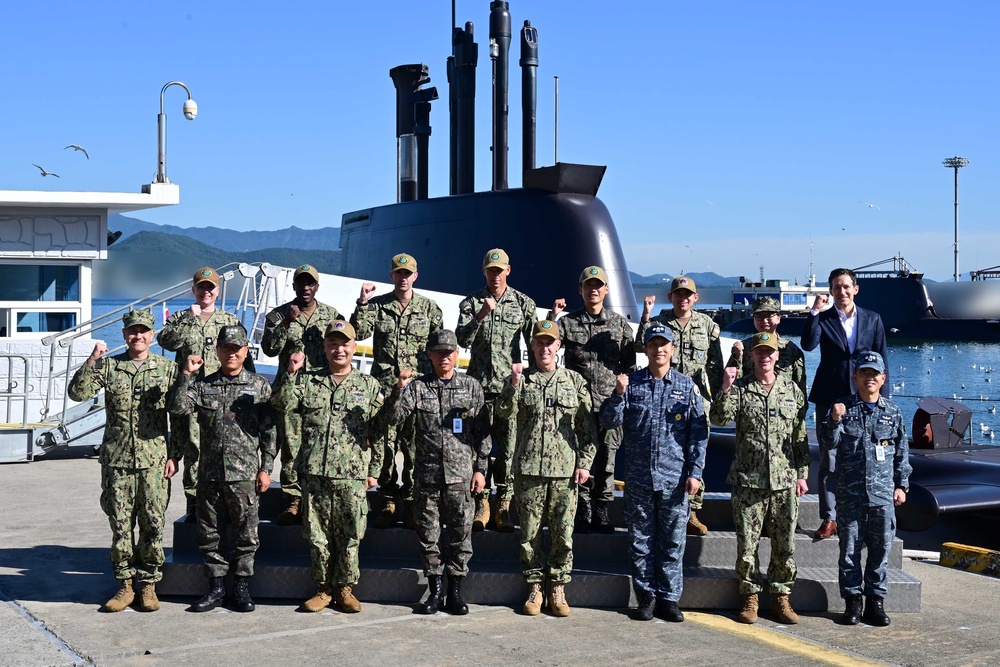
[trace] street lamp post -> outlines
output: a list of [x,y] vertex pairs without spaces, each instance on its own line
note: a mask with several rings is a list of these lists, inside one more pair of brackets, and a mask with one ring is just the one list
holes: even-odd
[[958,202],[958,170],[963,167],[969,165],[969,160],[963,157],[957,156],[945,159],[941,162],[945,167],[954,169],[954,281],[959,282],[959,231]]
[[160,111],[158,117],[158,166],[157,173],[154,183],[170,183],[166,173],[166,115],[164,109],[164,96],[168,87],[176,85],[182,87],[187,92],[188,98],[184,103],[182,111],[186,120],[193,120],[197,115],[198,110],[197,105],[192,98],[190,90],[185,84],[179,81],[171,81],[164,85],[161,91],[160,102]]

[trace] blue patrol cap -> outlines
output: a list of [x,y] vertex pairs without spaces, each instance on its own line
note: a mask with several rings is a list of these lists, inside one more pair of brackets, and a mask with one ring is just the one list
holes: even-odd
[[871,351],[861,351],[856,358],[856,365],[855,372],[859,371],[863,369],[870,368],[875,370],[879,373],[885,373],[885,365],[882,357],[879,353]]
[[672,330],[662,324],[656,323],[653,324],[645,331],[643,340],[644,344],[648,343],[652,338],[659,337],[663,338],[668,342],[673,342],[674,338]]

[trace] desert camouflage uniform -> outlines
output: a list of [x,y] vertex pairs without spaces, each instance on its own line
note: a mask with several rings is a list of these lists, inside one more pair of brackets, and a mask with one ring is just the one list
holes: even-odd
[[614,393],[605,401],[600,414],[602,425],[608,428],[623,428],[623,448],[625,459],[625,515],[630,537],[629,554],[632,562],[633,586],[640,600],[654,598],[678,602],[683,590],[683,566],[689,506],[685,485],[689,476],[701,480],[708,439],[708,424],[699,390],[690,378],[671,369],[662,380],[654,379],[646,368],[629,374],[629,384],[624,395]]
[[[563,367],[547,372],[532,369],[525,373],[516,387],[508,381],[503,387],[496,410],[499,418],[512,420],[516,445],[513,458],[514,493],[521,522],[521,540],[520,561],[527,583],[542,583],[547,576],[553,583],[569,583],[572,569],[573,531],[577,500],[576,486],[573,477],[577,469],[590,469],[596,449],[589,390],[582,376]],[[549,527],[550,545],[548,556],[544,555],[542,527]]]
[[[216,307],[207,320],[194,316],[187,310],[176,312],[167,319],[157,336],[157,342],[164,350],[176,352],[175,361],[180,366],[185,365],[188,355],[198,355],[205,361],[197,377],[203,377],[218,370],[220,364],[216,351],[216,341],[220,329],[225,326],[240,325],[239,317]],[[195,498],[198,481],[199,435],[197,420],[189,415],[176,415],[171,419],[172,431],[171,436],[182,447],[184,467],[183,484],[186,496],[191,499]]]
[[[907,488],[912,469],[908,459],[908,443],[900,410],[894,403],[880,396],[875,406],[871,408],[856,394],[837,401],[845,404],[846,410],[839,423],[834,423],[828,414],[817,429],[820,442],[825,449],[836,449],[839,476],[836,495],[838,533],[840,544],[839,579],[841,595],[845,597],[862,594],[884,598],[887,593],[887,572],[889,556],[896,529],[893,496],[895,488]],[[864,545],[868,549],[867,564],[862,578],[861,551]],[[878,447],[882,448],[882,460],[878,459]]]
[[807,478],[810,458],[805,423],[801,413],[805,398],[801,391],[786,375],[777,374],[769,392],[750,374],[737,379],[730,390],[716,397],[710,412],[711,422],[721,426],[736,421],[736,448],[727,481],[732,487],[732,503],[737,536],[737,572],[740,595],[755,594],[763,590],[757,554],[762,527],[766,524],[771,546],[771,557],[768,569],[768,579],[771,593],[789,594],[795,581],[794,538],[798,512],[796,480]]
[[365,532],[368,507],[366,496],[366,477],[376,477],[382,465],[383,443],[379,440],[382,430],[380,410],[383,402],[379,385],[373,378],[352,369],[337,386],[329,369],[298,372],[292,379],[282,373],[272,396],[272,403],[278,411],[299,413],[303,425],[299,469],[302,481],[304,511],[303,532],[310,543],[313,579],[321,585],[343,586],[356,584],[360,576],[358,549]]
[[[413,414],[416,439],[414,462],[414,487],[416,528],[424,562],[425,575],[436,575],[465,576],[468,572],[468,562],[472,555],[471,533],[474,515],[474,506],[470,489],[474,471],[485,474],[491,445],[489,430],[489,415],[485,407],[482,388],[478,381],[467,375],[456,373],[449,382],[444,382],[432,373],[410,382],[402,391],[394,387],[385,407],[387,421],[398,425],[409,415]],[[439,543],[442,523],[447,526],[447,564],[443,563]]]
[[508,286],[502,296],[495,299],[496,309],[480,323],[475,318],[487,298],[493,298],[488,289],[484,288],[462,300],[459,306],[459,317],[455,332],[460,346],[470,349],[470,360],[467,373],[481,383],[488,406],[492,440],[495,448],[492,474],[487,476],[487,490],[491,483],[491,476],[496,479],[497,501],[510,500],[513,494],[510,462],[513,450],[512,436],[507,420],[497,419],[494,413],[495,402],[514,363],[523,363],[523,353],[529,350],[532,328],[537,319],[535,302],[525,294]]
[[[404,368],[419,374],[430,373],[432,369],[426,350],[428,335],[444,326],[441,308],[432,300],[415,292],[404,310],[391,292],[373,297],[363,306],[357,305],[350,321],[356,332],[358,342],[374,336],[371,374],[380,384],[387,396]],[[388,427],[384,441],[386,449],[382,457],[382,469],[378,477],[380,495],[384,498],[393,498],[398,494],[405,500],[412,500],[413,478],[413,436],[411,423],[408,419],[401,427]],[[396,450],[403,451],[403,468],[400,472],[401,486],[397,485]]]
[[[279,372],[286,369],[292,353],[302,350],[305,354],[304,368],[308,370],[326,368],[327,363],[323,347],[324,334],[328,323],[342,318],[336,308],[316,301],[316,308],[310,316],[302,313],[286,329],[283,324],[286,314],[294,302],[286,303],[272,310],[266,317],[261,344],[262,351],[269,356],[279,356]],[[277,438],[281,453],[280,483],[283,492],[291,496],[302,496],[297,471],[297,458],[301,443],[301,419],[297,414],[290,412],[277,416]]]
[[[177,444],[167,439],[168,425],[166,397],[177,368],[175,363],[151,352],[138,368],[125,352],[113,357],[101,357],[93,366],[83,365],[76,372],[67,391],[73,401],[84,401],[98,394],[102,388],[105,393],[106,423],[100,456],[101,470],[101,508],[108,516],[112,534],[111,560],[116,580],[126,580],[135,577],[141,582],[158,582],[162,577],[164,516],[170,496],[170,481],[164,477],[167,458],[179,459],[181,455]],[[133,550],[133,528],[137,523],[139,528],[138,540]]]
[[265,378],[245,370],[230,379],[217,371],[193,382],[189,375],[180,374],[171,389],[167,403],[172,413],[195,416],[202,435],[197,499],[198,535],[208,577],[224,577],[229,570],[228,549],[223,548],[221,533],[231,524],[233,531],[234,575],[248,577],[253,575],[255,553],[258,547],[258,497],[255,487],[258,471],[271,471],[277,451],[275,436],[275,415],[270,403],[271,389]]
[[[786,374],[799,388],[805,397],[807,393],[805,359],[804,354],[800,348],[788,338],[778,335],[778,348],[779,356],[775,366],[776,372]],[[731,355],[726,367],[740,368],[739,372],[741,376],[753,374],[753,358],[750,352],[753,336],[742,340],[744,351],[740,362]],[[803,411],[808,405],[804,404]]]

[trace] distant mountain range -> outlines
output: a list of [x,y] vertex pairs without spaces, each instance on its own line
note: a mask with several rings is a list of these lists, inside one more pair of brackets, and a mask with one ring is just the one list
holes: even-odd
[[[685,276],[694,280],[696,285],[700,287],[717,286],[721,287],[738,286],[740,282],[738,277],[725,277],[713,272],[696,272],[694,273],[686,273]],[[666,282],[670,282],[675,276],[671,274],[661,273],[648,276],[643,276],[630,271],[630,277],[634,286],[661,286]]]
[[132,235],[142,232],[156,232],[187,237],[194,239],[205,245],[225,250],[242,252],[277,248],[311,250],[337,251],[339,247],[340,227],[327,227],[316,229],[303,229],[293,226],[283,229],[271,231],[238,231],[214,227],[200,227],[184,228],[171,225],[161,225],[118,214],[110,214],[109,219],[109,231],[122,231],[122,242]]

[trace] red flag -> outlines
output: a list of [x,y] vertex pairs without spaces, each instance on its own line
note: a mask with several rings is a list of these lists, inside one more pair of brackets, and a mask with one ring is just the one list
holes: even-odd
[[171,314],[167,306],[166,302],[163,302],[162,307],[162,318],[164,325]]

